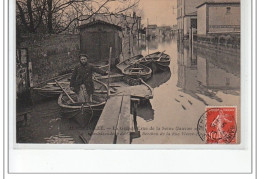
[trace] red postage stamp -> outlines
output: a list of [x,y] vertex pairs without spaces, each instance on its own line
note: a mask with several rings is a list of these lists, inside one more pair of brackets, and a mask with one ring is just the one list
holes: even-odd
[[207,107],[206,111],[206,142],[209,144],[225,144],[229,143],[232,144],[236,143],[236,130],[237,132],[236,123],[236,107]]

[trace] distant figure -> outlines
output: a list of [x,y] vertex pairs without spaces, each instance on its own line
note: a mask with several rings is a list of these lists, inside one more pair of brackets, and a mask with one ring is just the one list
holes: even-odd
[[92,96],[94,92],[94,85],[92,77],[93,77],[93,71],[94,71],[101,74],[102,75],[106,75],[107,73],[102,70],[91,65],[88,62],[89,57],[85,54],[81,54],[79,58],[80,60],[80,64],[77,66],[75,68],[72,75],[70,83],[71,90],[75,92],[77,95],[77,101],[80,102],[84,103],[85,102],[92,102]]

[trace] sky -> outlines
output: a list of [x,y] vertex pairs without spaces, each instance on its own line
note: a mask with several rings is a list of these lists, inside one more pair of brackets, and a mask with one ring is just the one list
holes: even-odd
[[158,26],[167,25],[171,25],[177,24],[176,18],[177,14],[177,0],[140,0],[139,7],[139,8],[143,9],[144,15],[144,16],[142,19],[142,25],[143,23],[146,27],[148,17],[149,24],[157,24]]

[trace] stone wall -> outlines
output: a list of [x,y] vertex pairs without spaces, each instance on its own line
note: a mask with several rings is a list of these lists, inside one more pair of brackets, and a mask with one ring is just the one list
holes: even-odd
[[32,66],[33,80],[34,86],[41,82],[56,76],[70,72],[75,66],[78,62],[78,58],[80,46],[80,42],[79,35],[68,35],[62,34],[46,35],[42,35],[36,34],[38,35],[33,35],[25,36],[20,39],[20,43],[16,46],[19,48],[28,48],[29,59],[32,61]]

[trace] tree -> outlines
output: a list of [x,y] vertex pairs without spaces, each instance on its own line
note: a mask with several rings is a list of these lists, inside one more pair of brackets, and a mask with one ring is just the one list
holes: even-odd
[[70,28],[74,29],[79,23],[79,21],[88,20],[79,18],[83,15],[88,14],[90,19],[94,14],[102,12],[112,13],[118,11],[115,13],[120,13],[127,12],[138,4],[139,0],[16,0],[17,10],[17,22],[18,30],[23,29],[23,31],[31,33],[35,33],[40,30],[50,34],[55,33],[60,33],[70,29]]
[[45,11],[46,5],[46,0],[25,0],[23,1],[16,1],[17,9],[17,24],[23,26],[25,30],[31,33],[35,33],[37,29],[40,25],[42,23],[43,17]]

